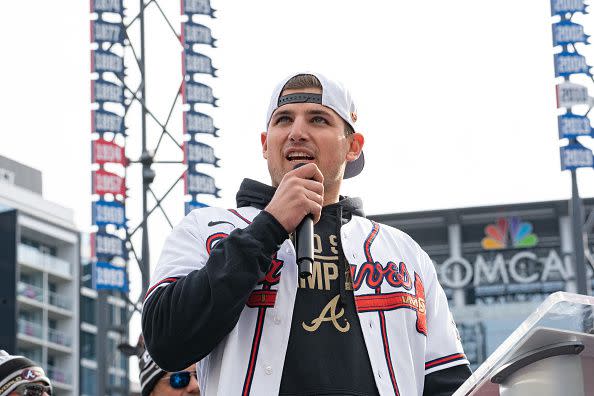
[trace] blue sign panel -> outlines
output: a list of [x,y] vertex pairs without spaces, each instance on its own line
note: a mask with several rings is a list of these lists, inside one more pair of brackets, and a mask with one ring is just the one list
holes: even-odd
[[194,201],[186,202],[185,205],[185,213],[186,215],[192,211],[192,210],[201,208],[209,206],[205,204],[197,201],[192,200]]
[[103,231],[99,231],[93,235],[94,241],[93,252],[95,257],[101,259],[105,259],[109,260],[114,257],[118,257],[127,258],[127,252],[124,241],[117,236],[108,233]]
[[218,138],[218,130],[213,124],[213,119],[208,115],[198,112],[192,111],[188,111],[183,113],[184,129],[184,133],[195,134],[197,133],[210,134]]
[[218,99],[213,96],[212,88],[204,84],[195,82],[184,82],[185,88],[185,99],[188,104],[202,103],[210,104],[217,108],[216,100]]
[[100,226],[105,226],[109,224],[114,225],[119,228],[123,228],[126,226],[125,209],[124,204],[117,201],[109,201],[100,200],[92,203],[92,224]]
[[117,13],[122,15],[124,7],[123,6],[123,0],[91,0],[91,12],[98,12],[96,13],[109,12]]
[[553,36],[553,46],[573,44],[578,43],[587,43],[588,38],[589,36],[585,35],[584,32],[583,26],[569,21],[563,21],[553,24],[552,28]]
[[574,13],[579,12],[586,13],[586,6],[582,0],[551,0],[551,15],[563,15],[567,13]]
[[118,43],[123,44],[124,35],[123,32],[124,32],[122,23],[114,23],[97,20],[94,20],[90,22],[92,23],[91,31],[92,35],[91,40],[92,42],[103,43],[105,42],[110,43]]
[[215,43],[217,39],[213,39],[210,28],[206,27],[206,26],[189,21],[184,23],[183,32],[184,33],[183,40],[184,44],[206,44],[211,46],[216,47]]
[[120,134],[125,134],[125,129],[124,118],[114,113],[104,110],[94,110],[92,116],[92,132],[102,133],[109,132]]
[[211,59],[207,56],[194,52],[190,50],[186,50],[184,53],[184,60],[185,74],[194,73],[198,73],[209,74],[215,77],[216,69],[212,67],[212,63]]
[[213,10],[210,5],[210,0],[182,0],[182,13],[189,14],[197,14],[208,15],[214,18],[214,12],[217,10]]
[[93,72],[101,73],[106,72],[112,72],[118,75],[123,75],[124,71],[124,62],[122,57],[113,53],[109,51],[97,50],[93,51],[92,62],[91,68]]
[[585,57],[577,53],[562,52],[554,55],[555,73],[555,77],[566,77],[573,74],[577,74],[584,73],[590,75],[589,71],[590,67],[587,65]]
[[117,103],[124,104],[124,88],[116,84],[102,80],[103,79],[99,79],[92,82],[93,87],[92,91],[93,97],[93,101],[98,103],[111,102]]
[[215,186],[214,178],[208,175],[201,173],[192,171],[193,166],[190,166],[188,169],[186,184],[187,194],[209,194],[220,198],[219,193],[220,189]]
[[93,288],[97,290],[103,289],[112,290],[118,290],[122,292],[128,292],[128,279],[125,267],[117,266],[107,262],[98,261],[93,264],[94,268],[93,275]]
[[212,147],[200,142],[193,141],[185,142],[185,159],[188,164],[197,164],[197,163],[214,165],[215,167],[219,167],[218,162],[220,159],[215,156],[214,151]]
[[571,170],[579,168],[589,168],[594,167],[594,158],[591,150],[579,144],[575,144],[566,146],[560,148],[561,170]]
[[594,132],[591,127],[589,118],[586,116],[577,115],[569,113],[558,117],[558,122],[559,138],[573,138],[581,136],[594,136]]

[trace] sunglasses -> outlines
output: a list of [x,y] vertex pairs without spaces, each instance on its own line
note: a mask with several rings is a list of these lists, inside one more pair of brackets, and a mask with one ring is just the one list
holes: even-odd
[[169,383],[172,388],[177,389],[182,389],[188,386],[190,382],[191,377],[193,376],[197,379],[197,375],[195,371],[182,371],[171,373],[162,379],[169,379]]
[[18,387],[14,390],[18,395],[25,396],[43,396],[46,394],[52,396],[52,391],[50,386],[46,386],[39,384],[23,384]]

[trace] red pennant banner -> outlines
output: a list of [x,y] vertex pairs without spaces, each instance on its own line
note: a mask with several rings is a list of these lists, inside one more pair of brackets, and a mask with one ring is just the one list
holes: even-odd
[[121,177],[114,173],[108,172],[102,169],[92,172],[93,190],[93,194],[97,194],[101,195],[109,193],[116,195],[116,194],[120,194],[125,196],[126,188],[125,183],[125,179]]
[[128,162],[125,156],[125,152],[124,148],[112,142],[109,142],[103,139],[99,139],[92,142],[92,162],[98,164],[113,163],[117,163],[127,167]]

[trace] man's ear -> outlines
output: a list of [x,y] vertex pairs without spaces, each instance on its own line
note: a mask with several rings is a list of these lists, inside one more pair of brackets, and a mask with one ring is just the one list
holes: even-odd
[[349,136],[350,143],[349,144],[349,150],[346,155],[346,160],[349,162],[356,160],[360,155],[362,151],[364,144],[364,138],[362,134],[355,132]]
[[262,153],[264,158],[267,159],[268,156],[267,151],[267,132],[262,132],[261,135]]

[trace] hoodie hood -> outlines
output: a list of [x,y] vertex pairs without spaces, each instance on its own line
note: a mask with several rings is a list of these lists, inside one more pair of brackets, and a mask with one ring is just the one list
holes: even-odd
[[[270,186],[251,179],[246,178],[242,182],[236,196],[237,208],[252,206],[262,210],[266,207],[271,200],[276,190],[276,188]],[[365,217],[361,198],[354,198],[339,196],[339,202],[325,206],[322,212],[333,211],[339,207],[342,207],[343,216],[348,214]]]

